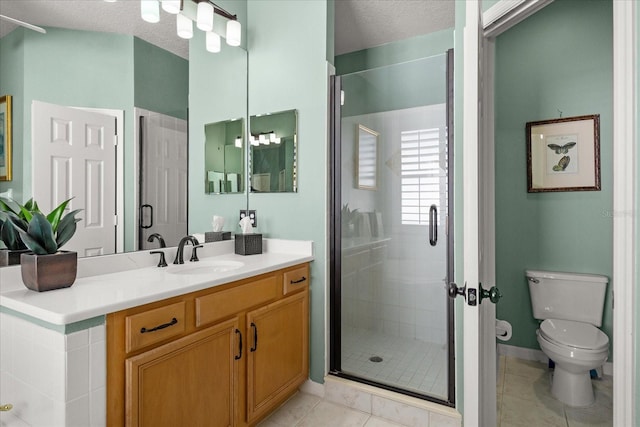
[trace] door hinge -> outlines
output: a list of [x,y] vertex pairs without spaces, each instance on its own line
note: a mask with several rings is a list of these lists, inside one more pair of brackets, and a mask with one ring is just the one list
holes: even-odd
[[114,146],[118,146],[118,136],[116,133],[114,136]]
[[118,215],[114,215],[113,222],[114,226],[118,226],[119,225],[118,222]]

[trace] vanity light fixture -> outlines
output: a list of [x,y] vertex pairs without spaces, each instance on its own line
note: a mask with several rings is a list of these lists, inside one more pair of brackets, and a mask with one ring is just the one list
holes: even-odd
[[[221,37],[225,37],[228,46],[240,46],[242,36],[242,28],[237,16],[228,12],[209,0],[141,0],[141,16],[146,22],[157,23],[160,19],[160,4],[165,12],[176,15],[177,36],[186,39],[193,38],[193,21],[197,27],[206,33],[206,49],[211,52],[221,52]],[[214,15],[218,15],[227,20],[225,34],[220,34],[214,27]],[[225,28],[222,21],[216,28]]]
[[159,5],[158,0],[141,0],[141,16],[144,21],[151,23],[155,23],[159,22],[160,18]]
[[261,144],[264,145],[268,145],[271,143],[280,144],[281,138],[277,136],[274,131],[269,131],[267,132],[262,132],[258,134],[251,134],[250,139],[251,145],[257,146]]
[[241,136],[237,136],[235,139],[235,147],[240,148],[242,148],[242,138]]

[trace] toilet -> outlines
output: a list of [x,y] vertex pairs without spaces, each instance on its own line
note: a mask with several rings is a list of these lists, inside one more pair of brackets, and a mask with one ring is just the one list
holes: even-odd
[[529,288],[534,318],[542,321],[536,333],[541,350],[555,363],[551,392],[554,397],[569,406],[582,407],[591,405],[595,400],[590,373],[591,369],[600,368],[608,359],[609,339],[605,333],[598,329],[601,325],[608,277],[588,274],[526,270],[526,276]]

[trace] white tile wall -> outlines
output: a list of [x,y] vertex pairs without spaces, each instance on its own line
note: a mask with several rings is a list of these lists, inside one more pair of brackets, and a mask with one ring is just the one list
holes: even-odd
[[66,335],[5,313],[0,313],[0,402],[14,405],[10,414],[2,417],[3,426],[88,426],[104,426],[106,422],[106,350],[105,325],[100,325]]

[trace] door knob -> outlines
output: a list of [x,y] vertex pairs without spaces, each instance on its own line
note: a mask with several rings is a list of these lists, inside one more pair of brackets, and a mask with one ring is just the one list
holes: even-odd
[[450,282],[448,286],[448,294],[450,298],[455,298],[459,295],[460,295],[466,298],[466,283],[464,287],[460,288],[458,287],[456,283],[452,282]]
[[489,298],[490,301],[495,304],[499,301],[502,296],[502,295],[499,290],[496,286],[494,286],[487,290],[482,288],[482,284],[480,284],[480,304],[484,298]]
[[10,411],[13,407],[13,405],[11,404],[3,404],[5,405],[0,405],[0,412]]

